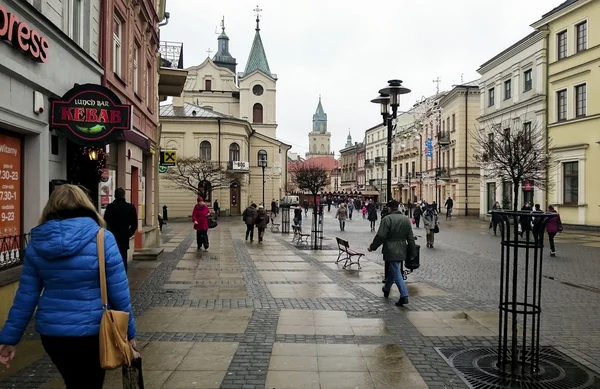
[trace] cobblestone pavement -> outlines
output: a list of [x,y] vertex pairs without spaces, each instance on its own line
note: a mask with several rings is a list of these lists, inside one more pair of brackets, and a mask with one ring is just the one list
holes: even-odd
[[[132,263],[129,274],[147,388],[221,388],[225,389],[266,388],[274,389],[295,388],[417,388],[450,389],[467,387],[436,351],[435,347],[492,347],[496,344],[499,239],[490,234],[485,223],[474,220],[455,220],[442,223],[434,249],[421,249],[422,267],[409,277],[410,304],[403,308],[393,306],[399,295],[394,286],[390,300],[382,297],[380,280],[384,268],[379,253],[370,253],[361,261],[363,270],[345,269],[336,264],[335,235],[348,239],[352,247],[364,252],[373,237],[364,219],[349,221],[344,232],[340,232],[332,211],[324,220],[325,231],[324,250],[315,252],[291,244],[291,235],[267,233],[264,244],[245,242],[243,234],[245,228],[237,218],[222,221],[210,234],[211,245],[208,251],[197,250],[190,223],[170,223],[163,228],[162,247],[166,250],[157,261]],[[596,248],[581,244],[599,238],[592,233],[575,234],[559,243],[558,256],[544,262],[544,275],[555,279],[544,279],[542,343],[555,347],[590,369],[600,372],[600,330],[597,324],[600,302],[599,261]],[[40,347],[38,337],[29,330],[10,371],[0,371],[0,388],[64,388],[61,380]],[[105,388],[121,388],[119,372],[108,372]]]

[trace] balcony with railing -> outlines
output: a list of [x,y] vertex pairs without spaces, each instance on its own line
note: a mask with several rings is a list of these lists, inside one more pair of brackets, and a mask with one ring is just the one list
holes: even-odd
[[163,101],[169,96],[180,96],[183,91],[188,72],[184,70],[183,57],[183,43],[179,42],[166,42],[162,41],[159,46],[160,59],[159,82],[159,95]]
[[370,167],[368,166],[373,166],[374,162],[374,160],[372,159],[366,159],[365,162],[365,166]]
[[443,146],[447,146],[450,145],[451,141],[450,140],[450,136],[449,132],[444,131],[440,131],[437,135],[438,144],[443,147]]
[[375,164],[385,164],[386,162],[386,157],[375,157]]

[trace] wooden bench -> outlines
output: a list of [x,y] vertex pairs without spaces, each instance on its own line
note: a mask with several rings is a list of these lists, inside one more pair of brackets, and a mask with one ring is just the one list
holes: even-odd
[[[344,240],[340,238],[336,237],[337,242],[339,251],[338,259],[336,260],[335,264],[337,264],[343,260],[345,260],[345,265],[344,263],[343,269],[353,264],[357,264],[359,269],[361,269],[360,260],[364,254],[351,249],[350,249],[348,241]],[[355,256],[357,258],[356,262],[352,261]],[[342,255],[343,254],[346,256],[342,257]]]
[[302,233],[301,229],[298,225],[294,225],[292,226],[294,234],[292,241],[292,243],[301,244],[308,244],[308,239],[310,236],[310,234],[304,233]]
[[281,224],[279,223],[275,223],[275,220],[271,214],[270,218],[270,222],[271,226],[270,228],[271,232],[280,232],[280,228]]

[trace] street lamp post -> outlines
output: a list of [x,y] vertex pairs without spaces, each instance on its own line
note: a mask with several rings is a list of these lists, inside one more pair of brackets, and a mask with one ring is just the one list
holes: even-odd
[[261,167],[262,171],[262,200],[263,208],[265,205],[265,170],[267,166],[268,162],[267,161],[267,154],[265,150],[260,150],[258,153],[258,166]]
[[[384,125],[387,124],[387,158],[386,162],[387,166],[386,201],[392,200],[392,187],[391,183],[392,171],[392,145],[393,133],[396,123],[400,95],[410,93],[411,90],[403,86],[401,80],[388,80],[388,86],[380,90],[379,91],[380,96],[370,101],[373,103],[380,104]],[[389,105],[392,109],[392,116],[389,115]]]

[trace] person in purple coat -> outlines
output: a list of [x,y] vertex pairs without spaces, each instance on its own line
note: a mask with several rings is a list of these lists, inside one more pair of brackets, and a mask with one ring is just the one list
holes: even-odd
[[[550,256],[555,256],[556,254],[554,238],[558,232],[562,232],[563,230],[562,221],[561,223],[560,214],[555,217],[550,217],[546,225],[546,230],[548,234],[550,246]],[[552,205],[548,205],[548,213],[558,213]]]

